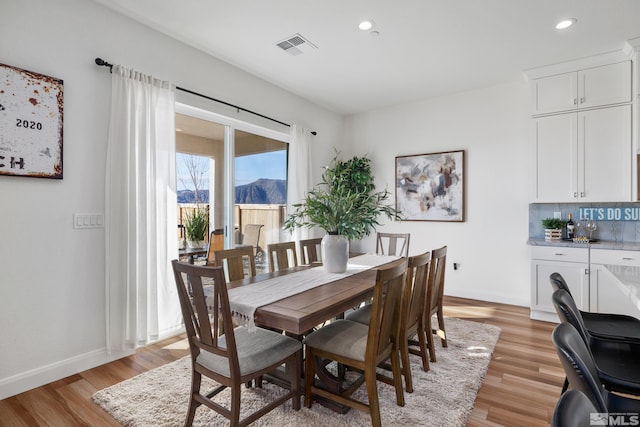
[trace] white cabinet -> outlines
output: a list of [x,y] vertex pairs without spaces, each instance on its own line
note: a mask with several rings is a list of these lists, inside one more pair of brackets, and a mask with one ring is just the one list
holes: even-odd
[[622,103],[631,103],[631,86],[632,78],[630,60],[616,63],[536,79],[532,80],[531,88],[532,110],[532,115],[555,113]]
[[551,296],[554,291],[549,280],[550,275],[555,272],[560,273],[567,283],[578,307],[582,310],[589,310],[588,248],[551,247],[545,246],[532,246],[531,278],[531,310],[530,317],[533,319],[558,322],[558,318],[552,302]]
[[534,118],[534,148],[535,170],[533,199],[538,202],[613,202],[632,201],[632,172],[631,105],[619,106]]
[[590,300],[589,311],[603,313],[611,313],[624,314],[636,317],[640,317],[640,312],[630,297],[629,290],[622,286],[617,278],[613,276],[611,272],[606,269],[603,265],[613,265],[619,268],[632,267],[636,267],[640,266],[640,252],[634,251],[602,250],[591,249],[591,255]]

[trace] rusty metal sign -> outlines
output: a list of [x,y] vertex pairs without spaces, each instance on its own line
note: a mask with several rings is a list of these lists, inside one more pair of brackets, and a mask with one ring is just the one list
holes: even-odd
[[63,80],[0,63],[0,175],[11,175],[61,179],[63,175],[62,163],[63,133]]

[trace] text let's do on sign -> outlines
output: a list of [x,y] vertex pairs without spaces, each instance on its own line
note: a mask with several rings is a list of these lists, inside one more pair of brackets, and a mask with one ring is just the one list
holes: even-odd
[[640,207],[595,207],[591,208],[579,208],[579,214],[578,218],[587,220],[608,221],[640,221]]

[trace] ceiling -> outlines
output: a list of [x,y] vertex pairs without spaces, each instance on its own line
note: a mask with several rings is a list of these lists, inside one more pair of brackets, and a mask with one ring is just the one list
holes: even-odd
[[[136,20],[339,114],[350,114],[498,84],[522,78],[523,70],[622,49],[626,40],[640,37],[640,0],[272,0],[266,1],[244,0],[94,0]],[[300,47],[301,54],[294,56],[275,45],[298,33],[317,48]],[[554,28],[556,22],[566,17],[577,18],[577,24],[560,32]],[[378,36],[358,29],[357,25],[363,19],[373,19]]]

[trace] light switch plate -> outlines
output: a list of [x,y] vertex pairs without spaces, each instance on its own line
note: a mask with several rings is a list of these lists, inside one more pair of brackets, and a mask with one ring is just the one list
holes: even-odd
[[73,227],[76,229],[103,228],[104,226],[104,214],[100,213],[73,213]]

